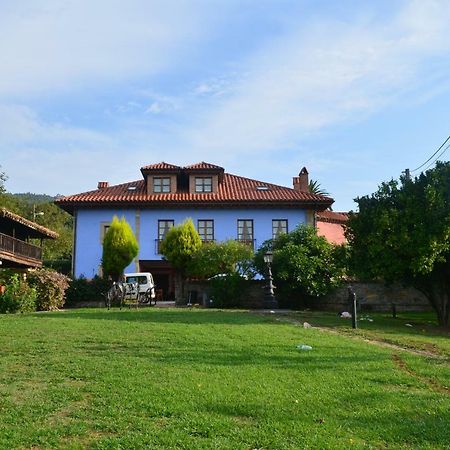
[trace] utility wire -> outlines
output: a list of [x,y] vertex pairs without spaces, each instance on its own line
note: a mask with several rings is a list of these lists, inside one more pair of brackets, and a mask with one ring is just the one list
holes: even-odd
[[[444,146],[450,139],[450,136],[448,136],[446,140],[443,143],[436,151],[431,157],[418,167],[417,168],[410,171],[410,172],[414,172],[418,170],[427,164]],[[444,153],[447,148],[448,150],[448,148],[447,146],[446,149],[445,148]],[[442,154],[438,156],[438,158],[443,154],[442,152]],[[433,164],[432,162],[431,166]],[[428,165],[427,169],[429,167]]]
[[433,162],[428,165],[424,170],[424,171],[426,170],[434,164],[448,149],[449,147],[450,149],[450,144],[448,144],[440,154],[435,158]]

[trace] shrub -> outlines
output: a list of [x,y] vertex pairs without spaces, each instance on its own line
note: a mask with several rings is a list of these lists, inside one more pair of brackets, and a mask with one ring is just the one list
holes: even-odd
[[5,292],[0,297],[0,313],[5,313],[28,312],[35,311],[36,307],[36,301],[37,293],[35,289],[31,287],[23,280],[21,280],[17,274],[12,274],[7,282]]
[[345,249],[327,242],[325,238],[317,235],[313,227],[301,225],[292,232],[280,235],[274,240],[265,241],[255,256],[255,265],[258,271],[265,276],[267,267],[263,260],[264,254],[269,249],[273,249],[273,262],[272,269],[275,284],[278,288],[277,292],[285,306],[295,307],[303,306],[315,297],[324,295],[340,285],[345,274]]
[[76,306],[76,303],[93,300],[104,300],[107,292],[110,286],[110,282],[103,278],[96,276],[91,280],[87,280],[86,278],[82,277],[70,280],[69,286],[66,292],[66,304],[69,306]]
[[213,306],[221,308],[236,307],[242,305],[242,301],[243,297],[247,292],[249,285],[249,281],[237,273],[231,273],[223,276],[214,277],[210,280],[211,292],[213,299]]
[[49,269],[39,269],[29,274],[29,279],[30,285],[36,289],[37,293],[37,300],[36,302],[37,310],[46,311],[58,310],[60,308],[64,306],[65,300],[65,292],[69,285],[69,277]]

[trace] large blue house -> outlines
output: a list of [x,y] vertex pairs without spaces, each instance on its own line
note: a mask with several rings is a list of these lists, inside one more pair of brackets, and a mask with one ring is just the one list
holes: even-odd
[[331,198],[310,193],[308,186],[308,173],[305,167],[293,180],[293,187],[289,188],[226,173],[222,167],[203,162],[185,167],[162,163],[141,167],[142,179],[110,187],[107,181],[99,182],[97,190],[60,198],[56,203],[74,216],[73,276],[91,278],[101,272],[102,239],[114,215],[124,216],[135,232],[140,248],[137,258],[125,271],[151,271],[158,286],[167,294],[174,291],[174,272],[169,263],[160,256],[159,245],[168,229],[191,217],[201,237],[204,242],[234,239],[247,243],[256,249],[266,240],[280,233],[290,231],[300,224],[315,225],[317,212],[323,211],[334,202]]

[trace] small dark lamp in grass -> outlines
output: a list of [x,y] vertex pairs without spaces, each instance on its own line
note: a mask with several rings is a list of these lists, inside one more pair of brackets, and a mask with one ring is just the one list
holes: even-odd
[[273,284],[273,280],[271,268],[273,260],[273,254],[270,250],[264,254],[264,261],[267,265],[267,279],[266,277],[267,285],[265,286],[266,292],[264,300],[264,305],[263,305],[265,309],[273,309],[278,308],[278,303],[276,299],[274,294],[274,290],[275,286]]

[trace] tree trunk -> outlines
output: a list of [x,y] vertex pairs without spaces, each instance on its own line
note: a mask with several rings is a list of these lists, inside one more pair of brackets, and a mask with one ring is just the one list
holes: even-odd
[[437,280],[437,277],[427,280],[421,280],[417,283],[414,283],[416,288],[422,292],[429,301],[435,311],[437,316],[438,324],[443,327],[448,327],[449,314],[450,310],[450,285],[444,274],[444,276]]
[[174,285],[175,300],[177,305],[183,305],[185,304],[184,291],[184,277],[178,270],[175,275],[175,280],[174,278],[175,286]]

